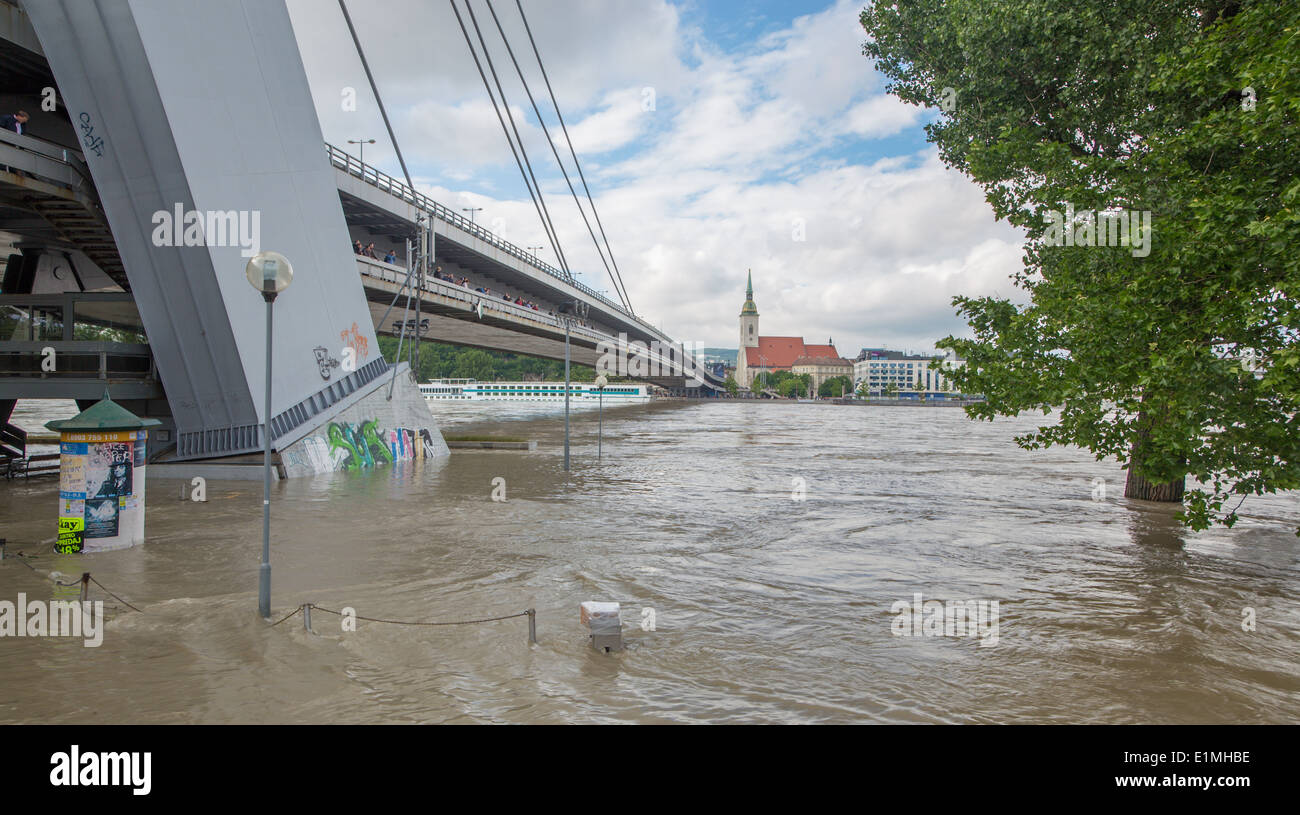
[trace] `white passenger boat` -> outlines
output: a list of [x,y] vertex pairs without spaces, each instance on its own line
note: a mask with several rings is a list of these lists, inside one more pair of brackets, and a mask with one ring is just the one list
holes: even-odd
[[[564,382],[479,382],[473,379],[441,379],[419,384],[420,392],[430,401],[474,400],[481,401],[513,401],[564,402]],[[647,403],[650,398],[649,385],[636,383],[612,383],[603,388],[603,394],[591,383],[571,382],[569,398],[571,402],[596,402],[602,399],[606,405]]]

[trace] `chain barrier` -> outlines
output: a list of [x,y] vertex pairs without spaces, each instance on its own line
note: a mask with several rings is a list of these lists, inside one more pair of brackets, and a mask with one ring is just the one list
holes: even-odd
[[118,602],[136,612],[143,613],[140,609],[126,601],[103,585],[88,572],[82,574],[79,579],[69,582],[64,582],[62,573],[54,571],[42,575],[40,571],[28,561],[37,559],[21,551],[13,553],[19,562],[38,574],[52,581],[56,586],[65,587],[72,587],[80,585],[82,587],[81,600],[84,601],[88,600],[88,584],[93,583],[109,596]]
[[[309,608],[342,617],[350,616],[357,620],[385,624],[413,626],[453,626],[488,623],[528,616],[529,620],[529,636],[530,642],[536,643],[536,610],[531,608],[516,613],[486,618],[450,621],[404,621],[369,617],[358,615],[345,615],[340,611],[322,607],[314,604],[301,604],[291,612],[269,626],[275,627]],[[82,586],[82,600],[86,599],[88,583],[92,583],[115,600],[136,612],[143,612],[111,591],[87,572],[80,579],[66,583],[58,579],[64,575],[58,572],[52,572],[44,576],[60,587]],[[36,568],[26,561],[33,558],[20,551],[16,553],[19,562],[40,574]],[[306,617],[308,630],[310,630],[309,610]]]
[[310,614],[312,610],[374,623],[410,626],[454,626],[486,623],[528,616],[529,620],[529,642],[536,644],[536,611],[533,607],[517,613],[486,618],[450,621],[405,621],[370,617],[353,614],[346,615],[340,611],[308,603],[299,605],[296,609],[270,626],[275,627],[302,612],[304,616],[304,628],[311,632]]

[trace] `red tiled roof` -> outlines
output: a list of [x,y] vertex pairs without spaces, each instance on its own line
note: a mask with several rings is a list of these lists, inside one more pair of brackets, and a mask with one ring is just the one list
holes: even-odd
[[825,344],[827,345],[805,345],[805,355],[809,357],[823,357],[840,358],[840,355],[833,345]]
[[805,348],[802,337],[759,336],[759,346],[746,348],[748,367],[789,368],[795,359],[805,355]]
[[797,359],[792,363],[792,367],[797,366],[817,365],[822,366],[832,366],[852,368],[853,362],[846,359],[835,357],[811,356],[807,356]]
[[838,359],[840,355],[832,345],[805,345],[801,337],[759,336],[759,347],[749,347],[745,349],[747,367],[761,367],[773,369],[789,369],[797,360],[805,357],[822,358],[828,357]]

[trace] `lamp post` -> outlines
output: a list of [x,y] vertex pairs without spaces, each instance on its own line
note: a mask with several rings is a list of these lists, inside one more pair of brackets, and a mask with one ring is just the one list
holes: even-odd
[[471,221],[471,225],[473,226],[475,222],[475,212],[482,211],[483,207],[467,207],[462,209],[462,211],[470,213]]
[[586,304],[577,300],[563,302],[558,308],[565,327],[565,428],[564,451],[564,469],[567,473],[570,469],[570,392],[571,388],[570,373],[570,334],[572,321],[575,315],[585,317],[588,309]]
[[266,305],[266,339],[264,437],[264,481],[262,561],[259,572],[259,612],[263,618],[270,618],[270,585],[271,569],[269,559],[270,513],[270,484],[272,388],[272,348],[273,304],[277,295],[288,287],[293,277],[292,267],[287,258],[277,252],[265,251],[252,257],[246,266],[246,276],[251,286],[261,293]]
[[601,461],[603,442],[603,391],[609,381],[604,373],[598,375],[594,381],[594,385],[598,390],[598,414],[599,418],[598,431],[598,461]]
[[375,139],[370,139],[348,140],[348,144],[357,144],[359,147],[359,161],[362,166],[362,173],[364,176],[364,146],[367,144],[375,144]]
[[570,340],[571,314],[574,304],[570,302],[566,302],[560,305],[560,312],[565,328],[565,421],[564,454],[563,466],[566,473],[570,470],[570,427],[569,423],[570,401]]

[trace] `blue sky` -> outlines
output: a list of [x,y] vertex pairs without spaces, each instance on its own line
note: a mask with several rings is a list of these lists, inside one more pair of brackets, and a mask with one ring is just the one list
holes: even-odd
[[[965,333],[949,302],[954,294],[1010,293],[1009,275],[1019,266],[1020,235],[994,220],[977,187],[939,163],[921,128],[934,113],[908,106],[883,93],[883,81],[861,53],[860,3],[691,0],[533,0],[523,3],[636,311],[681,339],[734,348],[746,272],[752,268],[763,334],[802,335],[822,343],[830,336],[846,356],[867,345],[923,350],[948,333]],[[521,246],[548,243],[448,3],[424,0],[353,0],[349,5],[417,186],[450,207],[482,207],[476,218]],[[341,146],[350,138],[376,138],[365,158],[393,175],[401,174],[337,7],[319,0],[288,0],[326,139]],[[571,265],[590,286],[613,290],[482,0],[471,0]],[[492,0],[554,138],[559,131],[513,0]],[[343,110],[339,100],[349,87],[356,90],[356,110]]]

